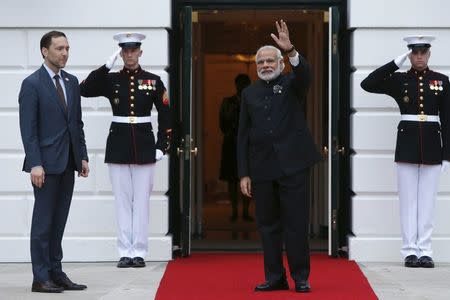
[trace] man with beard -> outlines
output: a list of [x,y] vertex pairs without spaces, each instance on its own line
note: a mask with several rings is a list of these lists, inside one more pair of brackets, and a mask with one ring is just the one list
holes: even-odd
[[[428,69],[432,36],[409,36],[404,38],[407,43],[408,51],[373,71],[361,83],[361,87],[368,92],[390,95],[397,102],[401,115],[401,120],[398,126],[395,156],[399,198],[401,231],[403,244],[400,251],[403,258],[405,267],[415,267],[433,268],[431,241],[435,201],[438,188],[440,171],[444,171],[450,164],[450,136],[449,125],[450,111],[449,78],[445,75]],[[408,57],[412,66],[407,72],[397,72]]]
[[280,73],[284,70],[283,56],[278,48],[271,46],[263,46],[256,53],[257,74],[260,79],[245,89],[242,93],[238,138],[238,171],[241,189],[244,195],[255,198],[256,220],[262,239],[264,258],[265,282],[256,286],[255,291],[289,290],[282,258],[283,240],[285,244],[290,274],[295,282],[295,291],[300,292],[309,292],[311,288],[308,280],[310,268],[308,230],[309,226],[309,168],[321,158],[314,144],[306,123],[301,103],[305,98],[310,82],[310,73],[308,63],[295,49],[290,40],[288,28],[285,21],[281,20],[275,24],[279,35],[270,34],[278,46],[288,57],[294,71],[285,75]]
[[40,42],[40,49],[44,62],[40,68],[23,80],[19,95],[19,107],[20,129],[25,152],[23,171],[30,173],[35,199],[31,224],[30,245],[33,276],[32,292],[53,293],[60,293],[66,290],[86,290],[86,285],[73,283],[63,271],[61,262],[63,257],[62,240],[71,203],[74,186],[74,172],[78,171],[78,176],[88,177],[89,173],[88,158],[83,127],[78,81],[76,77],[62,70],[66,65],[69,55],[69,46],[65,33],[57,31],[51,31],[43,35]]

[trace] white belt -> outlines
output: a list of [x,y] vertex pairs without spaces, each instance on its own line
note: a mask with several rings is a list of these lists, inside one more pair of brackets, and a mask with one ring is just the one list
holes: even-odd
[[408,114],[402,114],[401,116],[401,120],[404,121],[409,121],[428,122],[440,122],[439,116],[435,115],[424,115],[420,114],[416,115]]
[[142,117],[130,116],[113,116],[112,118],[112,122],[121,123],[129,123],[133,124],[140,123],[150,123],[151,121],[151,117],[149,116]]

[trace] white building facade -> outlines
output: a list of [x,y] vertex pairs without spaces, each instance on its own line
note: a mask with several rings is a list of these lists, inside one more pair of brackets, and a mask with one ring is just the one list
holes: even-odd
[[[169,37],[167,29],[173,26],[171,0],[135,0],[131,2],[112,0],[57,2],[46,0],[3,0],[0,4],[0,133],[0,163],[3,171],[0,177],[0,262],[18,262],[29,261],[29,234],[34,200],[28,175],[20,171],[24,155],[20,136],[17,98],[22,80],[43,64],[39,49],[39,40],[44,33],[54,29],[66,32],[70,46],[70,56],[66,70],[77,76],[80,81],[92,70],[102,65],[117,48],[111,36],[118,31],[140,31],[148,36],[143,42],[141,64],[143,68],[159,75],[168,88],[169,74],[164,70],[169,64]],[[360,261],[400,261],[400,235],[396,175],[393,161],[396,131],[399,113],[395,102],[387,96],[366,93],[360,87],[360,82],[370,71],[407,51],[401,37],[417,33],[434,35],[438,38],[433,44],[429,68],[450,75],[450,19],[446,16],[450,8],[450,2],[443,0],[430,0],[426,3],[418,0],[348,0],[347,22],[351,40],[350,57],[351,65],[355,70],[350,79],[350,105],[355,111],[351,118],[350,145],[356,153],[351,158],[352,198],[352,228],[354,236],[349,238],[350,258]],[[116,246],[116,221],[114,203],[106,165],[104,163],[104,151],[111,115],[108,101],[103,98],[82,98],[82,104],[91,173],[88,179],[76,179],[74,195],[63,243],[65,261],[115,261],[118,257]],[[164,195],[169,186],[168,159],[157,163],[156,178],[150,208],[149,260],[170,260],[172,256],[172,238],[168,234],[168,198]],[[450,262],[450,218],[446,217],[450,209],[450,173],[442,175],[436,209],[435,228],[433,238],[434,257],[436,261]],[[158,114],[154,111],[154,122]]]
[[[66,32],[70,46],[70,52],[66,70],[83,80],[91,70],[98,68],[118,47],[112,36],[119,31],[140,31],[148,36],[142,45],[143,55],[140,62],[143,68],[159,75],[168,88],[168,75],[164,70],[168,63],[168,34],[166,28],[171,27],[171,1],[91,1],[86,0],[65,2],[21,0],[7,0],[0,3],[0,84],[1,90],[0,115],[1,138],[0,147],[0,164],[5,170],[0,181],[0,262],[30,261],[29,238],[32,211],[34,200],[28,174],[21,172],[24,155],[20,136],[18,110],[18,94],[22,80],[42,65],[39,44],[41,36],[52,29]],[[113,261],[119,259],[116,247],[116,216],[107,167],[104,161],[104,151],[112,113],[109,102],[104,98],[82,98],[83,117],[91,171],[87,179],[76,178],[74,194],[63,242],[64,261]],[[164,195],[168,188],[168,159],[157,163],[153,194],[150,203],[150,228],[148,260],[170,260],[172,256],[172,239],[168,234],[168,198]],[[156,109],[152,114],[155,128],[157,117]],[[123,66],[120,59],[115,70]]]
[[[450,76],[450,20],[447,13],[450,9],[450,2],[442,0],[432,0],[425,3],[418,0],[399,0],[395,1],[383,0],[372,1],[368,0],[348,0],[348,26],[351,31],[351,65],[355,70],[351,78],[351,106],[355,111],[351,120],[351,147],[355,152],[351,160],[352,180],[352,190],[356,193],[352,200],[352,225],[354,236],[349,239],[350,258],[362,261],[397,261],[401,259],[399,251],[401,244],[396,172],[393,160],[397,127],[400,117],[396,102],[390,96],[370,94],[361,89],[360,83],[371,71],[393,59],[407,50],[403,37],[416,34],[433,35],[437,37],[431,48],[430,69]],[[442,174],[437,202],[433,240],[434,260],[450,262],[450,219],[447,215],[450,211],[450,173]],[[402,69],[409,69],[411,65],[407,61]]]

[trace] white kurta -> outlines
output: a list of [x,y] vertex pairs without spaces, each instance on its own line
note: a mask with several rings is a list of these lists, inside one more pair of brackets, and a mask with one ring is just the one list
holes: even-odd
[[424,165],[405,163],[397,163],[397,176],[400,206],[400,219],[403,244],[401,250],[401,255],[404,258],[410,255],[416,255],[417,257],[426,256],[432,257],[431,238],[433,227],[435,201],[438,188],[441,165]]
[[154,170],[155,164],[146,164],[142,165],[130,164],[112,164],[108,164],[110,178],[115,199],[118,232],[117,241],[117,246],[120,257],[141,257],[145,259],[148,251],[149,215],[149,202],[153,187]]

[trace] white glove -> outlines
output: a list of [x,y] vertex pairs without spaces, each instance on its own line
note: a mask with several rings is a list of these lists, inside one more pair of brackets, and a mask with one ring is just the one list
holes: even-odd
[[441,172],[443,173],[447,171],[450,166],[450,162],[446,160],[443,160],[441,164]]
[[161,150],[157,149],[156,148],[156,153],[155,157],[156,161],[162,160],[165,156]]
[[107,60],[105,64],[105,65],[108,69],[112,69],[122,49],[120,48],[113,53]]
[[410,50],[394,59],[394,63],[400,68],[403,64],[408,56],[412,51],[411,48]]

